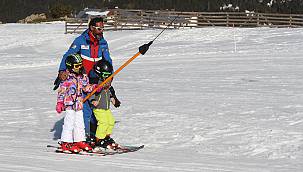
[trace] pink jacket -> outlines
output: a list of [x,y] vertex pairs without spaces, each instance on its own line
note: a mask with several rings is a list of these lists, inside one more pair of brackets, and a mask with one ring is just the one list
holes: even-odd
[[83,92],[91,92],[95,87],[95,85],[93,85],[89,84],[89,79],[87,75],[86,74],[80,75],[76,75],[72,73],[69,73],[67,80],[61,83],[59,87],[58,92],[57,102],[65,104],[64,105],[66,110],[73,110],[78,111],[83,109],[83,102],[82,102],[84,98],[83,96]]

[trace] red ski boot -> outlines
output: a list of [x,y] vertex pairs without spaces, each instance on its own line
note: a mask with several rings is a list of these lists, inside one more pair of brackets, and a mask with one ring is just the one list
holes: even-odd
[[83,141],[79,142],[76,142],[75,145],[79,148],[86,151],[90,151],[88,152],[92,151],[92,147],[87,143]]
[[61,144],[61,148],[64,153],[78,153],[82,150],[81,149],[77,147],[77,146],[72,143],[62,142]]

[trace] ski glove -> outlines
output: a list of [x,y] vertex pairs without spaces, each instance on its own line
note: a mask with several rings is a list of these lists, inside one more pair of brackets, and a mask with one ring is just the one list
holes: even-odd
[[53,90],[56,90],[59,86],[61,82],[60,78],[59,80],[59,75],[54,82],[54,86]]
[[61,81],[65,81],[66,80],[68,76],[68,72],[66,71],[59,71],[59,72],[58,76]]
[[54,86],[53,90],[56,90],[59,86],[61,82],[61,81],[65,81],[66,80],[68,76],[68,72],[66,71],[59,71],[58,75],[55,81],[54,82]]
[[114,98],[115,102],[114,106],[117,108],[120,107],[121,103],[116,96],[114,88],[111,86],[109,89],[111,93],[111,97]]
[[56,109],[57,113],[62,113],[60,112],[64,111],[64,106],[63,102],[57,102]]
[[113,105],[117,108],[120,107],[121,103],[117,98],[118,97],[114,96],[113,97],[115,100],[115,104]]

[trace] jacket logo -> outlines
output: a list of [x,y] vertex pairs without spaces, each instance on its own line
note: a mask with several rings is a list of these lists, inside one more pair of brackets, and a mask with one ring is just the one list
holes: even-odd
[[85,49],[88,50],[89,49],[89,45],[81,45],[81,49]]

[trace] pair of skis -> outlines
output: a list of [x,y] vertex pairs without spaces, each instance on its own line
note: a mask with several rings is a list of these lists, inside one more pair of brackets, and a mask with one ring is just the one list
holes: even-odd
[[74,154],[79,155],[98,156],[105,156],[110,155],[121,154],[125,153],[134,152],[139,150],[145,147],[143,146],[145,145],[135,146],[121,146],[115,150],[101,149],[97,151],[93,152],[95,151],[88,152],[86,151],[82,151],[78,153],[65,152],[58,146],[51,145],[47,145],[47,149],[48,148],[56,149],[53,151],[57,153]]

